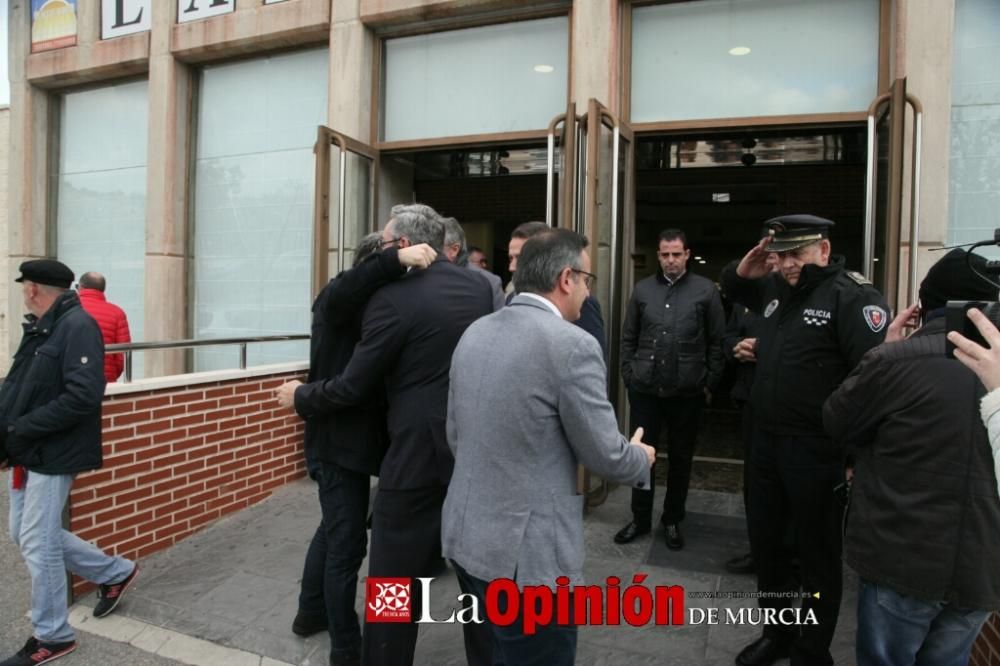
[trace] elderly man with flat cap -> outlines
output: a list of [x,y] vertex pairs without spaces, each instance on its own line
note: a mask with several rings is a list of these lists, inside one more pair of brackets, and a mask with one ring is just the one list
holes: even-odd
[[[823,431],[822,405],[868,350],[883,341],[889,317],[884,299],[864,276],[845,269],[843,257],[832,255],[829,235],[834,222],[811,215],[786,215],[765,222],[768,234],[746,254],[737,267],[723,272],[722,287],[733,300],[763,315],[756,350],[757,370],[751,393],[754,417],[748,514],[748,529],[761,592],[786,591],[791,568],[783,537],[787,523],[793,524],[802,572],[802,588],[811,595],[801,604],[804,619],[811,611],[818,623],[799,626],[766,625],[763,636],[746,647],[735,660],[742,666],[768,664],[790,655],[792,664],[833,664],[829,649],[837,621],[842,592],[841,537],[843,506],[834,492],[845,480],[845,455]],[[791,598],[760,598],[760,607],[782,609],[791,606]],[[768,257],[779,269],[773,273]]]
[[19,547],[32,580],[31,618],[34,632],[19,652],[2,662],[0,666],[32,666],[48,662],[76,650],[75,634],[68,621],[66,570],[99,585],[99,599],[93,613],[98,618],[113,612],[138,573],[138,565],[122,557],[110,556],[62,528],[62,514],[75,474],[101,467],[101,408],[105,386],[103,370],[104,345],[98,324],[82,309],[77,293],[69,289],[74,277],[72,271],[59,261],[43,259],[23,262],[19,271],[27,316],[23,336],[0,392],[0,469],[13,468],[9,477],[11,538]]

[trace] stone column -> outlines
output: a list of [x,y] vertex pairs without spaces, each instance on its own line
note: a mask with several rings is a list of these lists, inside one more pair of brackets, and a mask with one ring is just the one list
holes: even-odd
[[21,285],[13,281],[12,275],[22,261],[49,256],[47,202],[49,195],[50,95],[30,84],[26,78],[26,60],[30,51],[30,2],[11,2],[9,6],[9,39],[8,54],[11,102],[9,123],[10,137],[9,172],[15,176],[9,180],[8,221],[8,296],[5,317],[11,334],[8,340],[9,354],[5,355],[3,366],[8,368],[10,355],[15,351],[20,339],[19,325],[24,315]]
[[[145,337],[147,341],[177,340],[189,337],[189,302],[194,300],[189,292],[190,246],[188,235],[188,207],[194,175],[189,168],[189,158],[192,76],[189,68],[175,59],[170,52],[171,29],[175,22],[175,13],[158,6],[152,17],[149,68],[149,120],[146,221],[145,302]],[[143,352],[135,358],[143,364],[147,377],[184,373],[186,353],[181,350],[170,352]]]

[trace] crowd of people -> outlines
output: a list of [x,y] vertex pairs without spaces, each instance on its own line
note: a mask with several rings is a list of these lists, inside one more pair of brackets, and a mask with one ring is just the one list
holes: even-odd
[[[682,229],[664,229],[657,238],[658,270],[632,289],[621,334],[620,368],[608,368],[608,335],[593,285],[587,237],[531,221],[514,229],[508,247],[512,280],[505,290],[480,249],[468,248],[461,224],[421,204],[395,206],[384,229],[361,240],[352,266],[335,276],[314,299],[309,375],[278,387],[274,398],[304,419],[307,470],[316,483],[322,516],[306,554],[294,633],[330,632],[330,664],[412,665],[419,625],[413,622],[361,622],[354,608],[361,565],[369,553],[369,578],[433,578],[449,561],[465,594],[486,606],[490,581],[509,578],[519,588],[583,583],[583,498],[578,491],[578,466],[632,489],[631,521],[609,538],[622,545],[653,533],[656,450],[662,441],[668,469],[657,535],[671,551],[686,548],[682,527],[699,425],[705,407],[722,389],[726,360],[739,368],[732,396],[742,413],[745,500],[750,553],[734,554],[730,570],[756,574],[761,607],[779,612],[793,603],[789,590],[806,590],[801,606],[816,622],[769,626],[735,658],[740,666],[766,665],[788,656],[793,664],[833,664],[830,648],[841,607],[843,561],[859,574],[857,660],[861,664],[964,664],[988,613],[1000,608],[1000,577],[990,567],[1000,550],[1000,332],[975,308],[968,312],[988,347],[945,329],[947,301],[997,299],[996,287],[980,278],[982,258],[954,249],[932,267],[920,287],[920,302],[891,317],[884,295],[832,251],[833,221],[810,215],[787,215],[765,221],[759,242],[725,268],[718,284],[687,269],[692,252]],[[39,260],[20,265],[28,324],[0,396],[0,467],[10,467],[11,533],[31,571],[33,637],[1,666],[40,664],[68,653],[77,645],[67,621],[64,567],[100,585],[99,617],[112,612],[140,570],[134,562],[105,554],[61,528],[60,516],[75,473],[100,467],[100,406],[105,384],[121,367],[104,361],[101,316],[86,316],[80,302],[102,301],[104,280],[84,275],[79,296],[69,288],[74,274],[57,261]],[[522,612],[511,625],[469,622],[462,626],[469,664],[574,664],[578,628],[562,617],[525,631]],[[621,435],[607,389],[611,371],[619,372],[628,391],[632,437]],[[420,609],[422,589],[413,585],[410,606]],[[372,507],[368,502],[373,476],[379,479]],[[946,341],[954,343],[956,360],[946,357]],[[722,295],[733,305],[727,324]]]

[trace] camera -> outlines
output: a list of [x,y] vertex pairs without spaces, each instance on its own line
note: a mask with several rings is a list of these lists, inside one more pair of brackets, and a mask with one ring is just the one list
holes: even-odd
[[[967,311],[972,308],[980,310],[996,328],[1000,328],[1000,303],[983,301],[948,301],[946,305],[946,327],[948,332],[957,331],[967,338],[984,347],[990,347],[976,326],[967,316]],[[946,345],[946,356],[954,359],[955,345],[948,339]]]

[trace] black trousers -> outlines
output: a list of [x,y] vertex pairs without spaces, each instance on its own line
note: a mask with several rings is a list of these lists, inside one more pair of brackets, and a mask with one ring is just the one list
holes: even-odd
[[[374,501],[368,577],[408,577],[413,579],[411,587],[411,601],[412,619],[417,619],[421,608],[422,600],[416,577],[432,577],[443,565],[441,550],[441,511],[447,488],[442,486],[410,490],[378,490]],[[410,666],[413,662],[419,625],[415,623],[386,623],[366,622],[363,637],[363,663],[373,666]]]
[[[780,592],[787,589],[791,573],[790,552],[785,543],[786,527],[790,520],[795,532],[795,542],[802,573],[802,592],[810,594],[802,603],[802,614],[811,609],[815,614],[818,625],[784,626],[767,625],[763,634],[790,644],[793,664],[833,664],[829,649],[836,626],[842,594],[842,566],[841,562],[843,507],[834,495],[834,489],[844,478],[843,460],[831,441],[825,437],[809,436],[776,436],[755,429],[752,443],[748,525],[752,551],[756,562],[759,588],[762,592]],[[760,607],[780,609],[792,607],[794,600],[787,598],[760,598]]]
[[[685,515],[685,507],[701,412],[704,404],[704,399],[702,395],[664,398],[631,390],[629,394],[631,421],[631,428],[644,427],[643,442],[656,447],[659,441],[662,427],[666,423],[668,441],[667,445],[668,465],[666,492],[664,499],[662,522],[666,524],[681,522]],[[650,482],[647,489],[633,488],[631,504],[633,519],[640,526],[651,526],[653,507],[656,464],[650,469]]]
[[299,603],[300,612],[327,618],[329,630],[332,656],[359,652],[361,643],[361,630],[355,607],[357,592],[358,573],[366,553],[367,540],[366,525],[370,487],[370,474],[349,470],[333,463],[322,462],[316,472],[322,516],[322,520],[313,537],[305,561]]

